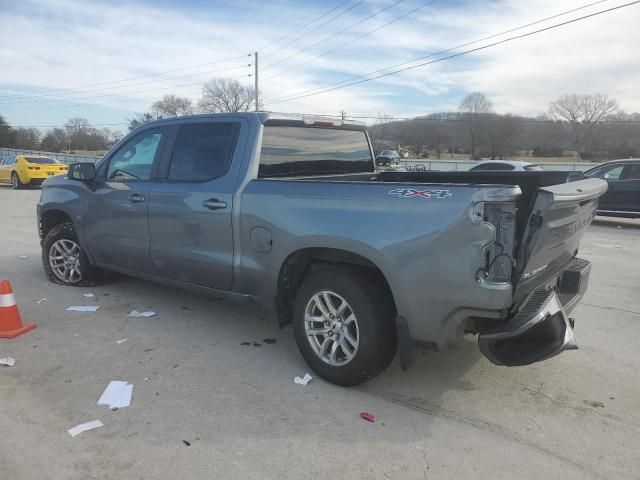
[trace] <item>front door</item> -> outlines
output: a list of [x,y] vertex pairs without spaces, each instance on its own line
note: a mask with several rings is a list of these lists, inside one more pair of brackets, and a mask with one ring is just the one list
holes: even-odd
[[215,121],[194,121],[179,126],[171,155],[164,155],[159,174],[159,179],[153,182],[149,196],[149,218],[151,259],[157,273],[168,278],[221,290],[231,289],[234,253],[232,226],[233,195],[242,158],[242,149],[235,146],[245,143],[237,139],[246,137],[247,125],[237,120],[226,120],[222,119]]
[[139,133],[126,142],[108,158],[101,163],[98,169],[94,192],[88,195],[90,214],[85,217],[84,232],[88,250],[97,262],[144,272],[153,272],[149,254],[148,199],[151,179],[162,149],[165,136],[163,128],[152,128]]
[[6,157],[0,164],[0,183],[10,183],[11,179],[10,177],[14,162],[16,157],[15,156],[11,157]]

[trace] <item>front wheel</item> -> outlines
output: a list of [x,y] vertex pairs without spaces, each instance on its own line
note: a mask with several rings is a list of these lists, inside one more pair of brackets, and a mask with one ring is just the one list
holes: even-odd
[[306,275],[296,295],[293,311],[293,328],[297,344],[306,362],[317,374],[332,383],[344,386],[353,386],[373,378],[386,369],[392,360],[396,350],[396,335],[393,320],[395,308],[386,288],[368,272],[363,272],[356,268],[342,267],[322,267]]
[[22,189],[24,186],[17,173],[18,172],[12,172],[11,177],[11,185],[13,189]]
[[49,280],[58,284],[73,286],[88,286],[96,284],[102,278],[102,271],[90,265],[77,237],[72,223],[62,223],[52,228],[47,234],[42,242],[42,261],[45,272]]

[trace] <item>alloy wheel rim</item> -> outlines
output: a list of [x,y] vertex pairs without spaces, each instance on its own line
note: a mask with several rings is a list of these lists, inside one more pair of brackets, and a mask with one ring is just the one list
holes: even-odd
[[12,186],[15,190],[18,186],[18,181],[17,176],[18,175],[14,174],[12,176]]
[[328,290],[324,290],[314,294],[308,302],[305,311],[304,325],[307,339],[315,354],[325,363],[332,366],[342,366],[351,362],[357,353],[359,344],[359,330],[356,315],[347,301],[335,292]]
[[55,276],[64,283],[77,283],[83,278],[80,269],[80,246],[72,240],[68,239],[60,239],[54,243],[50,248],[49,255],[49,263]]

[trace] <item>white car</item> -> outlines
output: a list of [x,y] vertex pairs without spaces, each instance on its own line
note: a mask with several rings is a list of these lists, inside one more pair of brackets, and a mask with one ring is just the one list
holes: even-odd
[[521,161],[501,160],[489,160],[485,161],[481,161],[469,169],[469,171],[541,171],[543,170],[541,166],[536,164],[532,164],[528,162]]

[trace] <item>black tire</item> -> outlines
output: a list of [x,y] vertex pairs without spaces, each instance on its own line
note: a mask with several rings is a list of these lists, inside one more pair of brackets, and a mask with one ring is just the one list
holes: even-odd
[[[364,382],[380,374],[389,366],[395,354],[397,344],[394,320],[395,308],[387,288],[368,271],[354,267],[328,267],[313,269],[303,280],[296,294],[293,307],[293,330],[298,347],[307,364],[320,376],[331,383],[343,386],[353,386]],[[346,364],[339,366],[332,365],[323,360],[315,351],[305,331],[305,312],[308,304],[316,294],[325,290],[335,292],[348,303],[357,320],[358,332],[358,346],[352,359]]]
[[49,261],[49,257],[53,244],[60,240],[66,239],[80,245],[72,223],[62,223],[52,228],[47,234],[42,242],[42,261],[45,273],[51,282],[68,286],[79,286],[83,287],[95,285],[101,282],[105,277],[105,271],[91,266],[81,246],[79,254],[79,266],[81,278],[77,281],[69,282],[64,281],[57,277]]
[[14,171],[11,175],[11,185],[13,189],[20,189],[24,188],[24,185],[20,179],[18,174]]

